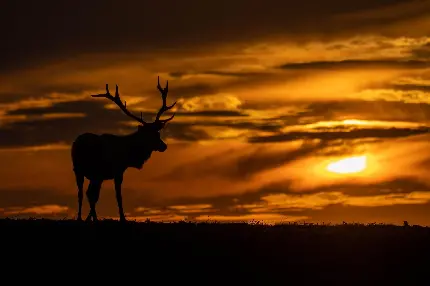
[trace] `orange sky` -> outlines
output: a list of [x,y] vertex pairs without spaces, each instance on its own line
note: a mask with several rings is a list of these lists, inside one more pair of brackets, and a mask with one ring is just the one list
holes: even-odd
[[[264,1],[245,0],[229,1],[155,1],[105,2],[80,0],[68,5],[62,2],[40,4],[35,1],[21,5],[14,1],[4,1],[1,7],[0,28],[2,39],[0,58],[0,167],[0,216],[61,218],[76,216],[77,196],[70,155],[70,144],[82,132],[126,134],[135,130],[136,124],[104,100],[91,98],[90,94],[103,92],[105,84],[118,84],[122,97],[132,111],[150,120],[162,103],[156,85],[158,75],[162,83],[169,79],[169,101],[178,100],[175,118],[162,133],[169,147],[166,153],[155,153],[141,170],[130,169],[126,172],[123,187],[124,208],[129,218],[161,220],[261,220],[269,222],[297,221],[322,222],[383,222],[399,224],[406,220],[413,224],[430,225],[430,134],[430,17],[430,1],[372,0],[341,0]],[[112,181],[106,181],[97,208],[100,217],[116,217],[118,213]],[[330,164],[349,157],[359,157],[344,164]],[[85,200],[84,214],[89,210]]]

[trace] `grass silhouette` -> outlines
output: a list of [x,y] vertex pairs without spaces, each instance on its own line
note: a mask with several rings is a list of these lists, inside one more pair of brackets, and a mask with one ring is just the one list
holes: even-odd
[[97,245],[105,252],[121,250],[132,257],[141,257],[149,262],[155,259],[169,261],[164,267],[173,267],[171,263],[175,260],[174,267],[199,268],[206,268],[205,273],[217,265],[224,268],[216,276],[241,276],[241,283],[260,279],[266,283],[285,281],[284,275],[292,273],[289,281],[300,281],[299,285],[321,281],[347,281],[348,286],[353,282],[362,282],[369,286],[381,280],[384,284],[393,281],[408,281],[422,270],[427,273],[425,266],[430,253],[430,228],[419,226],[399,226],[383,224],[347,224],[331,225],[292,223],[271,226],[258,223],[177,222],[173,223],[143,222],[129,221],[125,224],[115,220],[106,219],[95,222],[79,222],[75,220],[24,219],[0,219],[1,241],[16,242],[24,238],[33,243],[41,241],[61,242],[61,256],[65,250],[73,252],[77,245]]
[[[3,234],[3,238],[16,238],[29,233],[37,232],[36,236],[41,238],[59,235],[65,235],[72,239],[78,239],[85,232],[85,240],[94,239],[114,239],[118,236],[133,240],[146,241],[165,234],[164,240],[171,242],[183,242],[190,239],[197,243],[206,240],[226,241],[246,239],[247,243],[257,243],[270,240],[271,244],[267,247],[276,248],[281,241],[283,245],[287,242],[298,244],[317,243],[323,243],[341,246],[349,243],[370,241],[374,244],[382,243],[386,244],[388,238],[396,238],[395,243],[405,243],[423,239],[430,241],[430,227],[416,225],[410,226],[405,222],[403,226],[373,223],[369,224],[355,223],[331,224],[297,223],[298,222],[269,225],[256,221],[249,223],[221,223],[216,221],[198,222],[185,221],[173,222],[131,221],[124,223],[111,219],[104,219],[94,222],[80,222],[73,219],[58,220],[34,218],[26,219],[5,218],[0,220],[0,229]],[[337,240],[341,240],[343,244],[337,244]]]

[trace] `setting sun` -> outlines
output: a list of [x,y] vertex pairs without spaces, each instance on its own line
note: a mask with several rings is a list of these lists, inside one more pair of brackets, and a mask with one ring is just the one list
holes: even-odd
[[327,166],[327,170],[334,173],[342,174],[346,174],[357,173],[362,171],[367,168],[366,167],[366,156],[359,156],[355,157],[352,157],[344,159],[331,163]]

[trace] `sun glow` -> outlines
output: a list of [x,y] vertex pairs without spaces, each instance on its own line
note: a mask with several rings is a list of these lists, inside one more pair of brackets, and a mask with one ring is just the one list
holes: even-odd
[[347,158],[328,164],[326,169],[331,172],[341,174],[348,174],[357,173],[361,172],[366,169],[367,165],[367,157],[365,156],[359,156],[355,157],[351,157]]

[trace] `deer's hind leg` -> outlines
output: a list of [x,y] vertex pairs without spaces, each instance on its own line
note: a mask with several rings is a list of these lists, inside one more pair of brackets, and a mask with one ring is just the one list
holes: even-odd
[[82,211],[83,193],[84,177],[85,176],[78,172],[79,171],[74,170],[76,181],[78,189],[78,215],[77,219],[78,221],[82,221],[82,216],[81,218]]
[[88,215],[86,219],[86,221],[91,221],[92,217],[93,221],[97,221],[96,207],[96,203],[97,203],[99,199],[100,191],[102,185],[102,181],[95,180],[91,180],[88,187],[86,194],[90,206],[90,210]]

